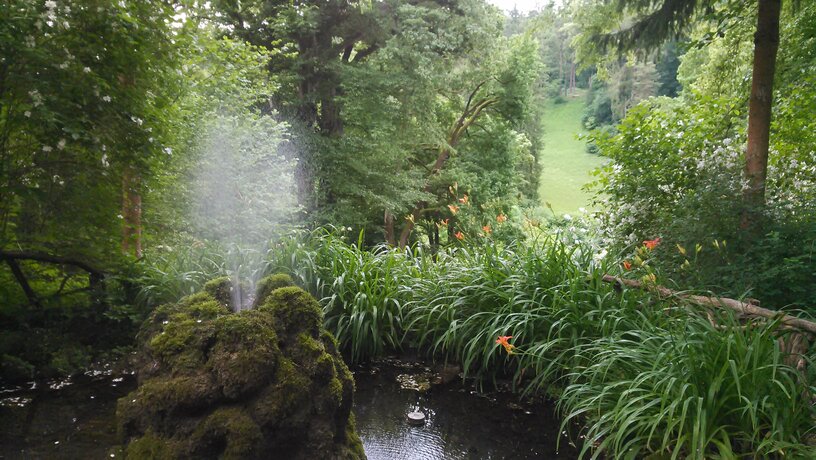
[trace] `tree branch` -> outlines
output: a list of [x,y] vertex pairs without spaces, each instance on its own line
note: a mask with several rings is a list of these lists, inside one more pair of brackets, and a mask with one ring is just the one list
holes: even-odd
[[40,304],[36,294],[30,286],[25,276],[15,259],[4,259],[11,269],[14,276],[21,287],[30,303],[36,307],[41,308],[41,304]]
[[743,315],[764,318],[770,320],[779,319],[783,325],[816,335],[816,323],[780,312],[762,308],[756,305],[729,298],[693,295],[675,291],[662,286],[654,286],[634,280],[626,279],[610,275],[604,275],[602,280],[609,283],[656,292],[662,298],[679,298],[703,306],[728,309],[735,311]]
[[86,262],[68,257],[59,256],[43,253],[31,251],[10,251],[0,250],[0,259],[15,261],[18,260],[31,260],[50,263],[66,265],[71,265],[81,269],[93,275],[100,276],[104,275],[103,271],[86,263]]

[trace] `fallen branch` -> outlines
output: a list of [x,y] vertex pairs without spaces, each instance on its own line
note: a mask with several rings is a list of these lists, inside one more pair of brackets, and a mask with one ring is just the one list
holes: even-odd
[[71,265],[81,269],[93,275],[102,276],[104,272],[96,268],[81,260],[68,257],[58,256],[39,252],[29,251],[12,251],[0,250],[0,260],[30,260],[65,265]]
[[[88,273],[88,287],[67,293],[65,295],[80,292],[85,290],[93,291],[99,288],[104,278],[105,273],[101,270],[81,260],[67,257],[32,251],[14,251],[0,250],[0,261],[5,261],[11,269],[13,274],[24,292],[30,304],[35,306],[41,308],[40,299],[31,287],[22,270],[18,262],[21,261],[33,261],[57,264],[60,265],[69,265],[83,270]],[[67,281],[71,276],[69,273],[63,280],[58,291],[48,298],[58,296],[62,293]]]
[[26,278],[19,265],[15,259],[7,259],[4,259],[9,266],[15,278],[18,282],[30,304],[35,306],[41,309],[41,305],[37,296],[31,287]]
[[661,298],[678,298],[704,306],[726,308],[747,316],[761,317],[771,320],[779,320],[783,325],[816,335],[816,323],[777,311],[766,309],[750,303],[743,302],[730,298],[693,295],[671,290],[662,286],[646,284],[636,280],[626,279],[610,275],[604,275],[602,279],[604,282],[613,283],[617,285],[656,292]]

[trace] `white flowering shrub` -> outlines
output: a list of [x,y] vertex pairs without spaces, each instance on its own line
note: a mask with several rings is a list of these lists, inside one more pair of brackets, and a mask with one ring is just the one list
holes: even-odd
[[0,112],[0,216],[1,239],[25,247],[35,247],[56,240],[60,242],[60,252],[97,253],[98,258],[108,258],[118,241],[120,220],[115,219],[121,205],[122,171],[129,166],[147,173],[170,137],[167,132],[168,105],[178,96],[179,77],[171,72],[181,56],[171,42],[181,34],[170,25],[175,10],[168,4],[130,0],[115,2],[90,2],[78,0],[8,0],[0,5]]
[[[660,98],[645,101],[631,111],[614,135],[598,136],[597,141],[602,153],[612,159],[599,180],[608,212],[602,216],[606,240],[620,248],[639,246],[643,240],[661,237],[665,243],[659,251],[653,251],[654,262],[664,274],[687,287],[702,287],[737,295],[749,292],[774,306],[782,307],[788,304],[816,305],[812,275],[816,269],[812,248],[816,240],[816,155],[813,144],[808,145],[787,139],[772,142],[768,173],[765,216],[760,235],[748,235],[740,223],[744,211],[742,197],[746,183],[743,172],[745,141],[745,115],[742,101],[708,98],[698,95],[689,97],[694,101]],[[779,118],[777,123],[796,121]],[[702,248],[696,251],[685,248]]]

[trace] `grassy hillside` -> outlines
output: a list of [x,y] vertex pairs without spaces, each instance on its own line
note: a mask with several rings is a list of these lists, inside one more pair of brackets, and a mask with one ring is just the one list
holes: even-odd
[[586,132],[580,124],[584,106],[583,92],[573,97],[568,98],[566,103],[558,104],[550,103],[547,108],[544,123],[544,146],[539,158],[543,168],[539,190],[539,195],[542,205],[549,203],[556,213],[576,213],[580,207],[590,208],[591,193],[583,191],[582,187],[593,179],[589,172],[604,164],[605,160],[599,156],[586,153],[585,143],[577,138],[577,134]]

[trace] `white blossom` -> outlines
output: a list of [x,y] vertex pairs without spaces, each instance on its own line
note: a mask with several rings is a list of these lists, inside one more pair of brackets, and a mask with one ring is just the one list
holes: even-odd
[[36,107],[40,105],[42,105],[43,98],[41,94],[36,89],[28,92],[32,100],[34,107]]
[[110,96],[106,95],[107,96],[102,97],[102,100],[109,103],[112,100]]
[[61,150],[63,150],[66,144],[66,140],[61,138],[57,145],[57,148]]

